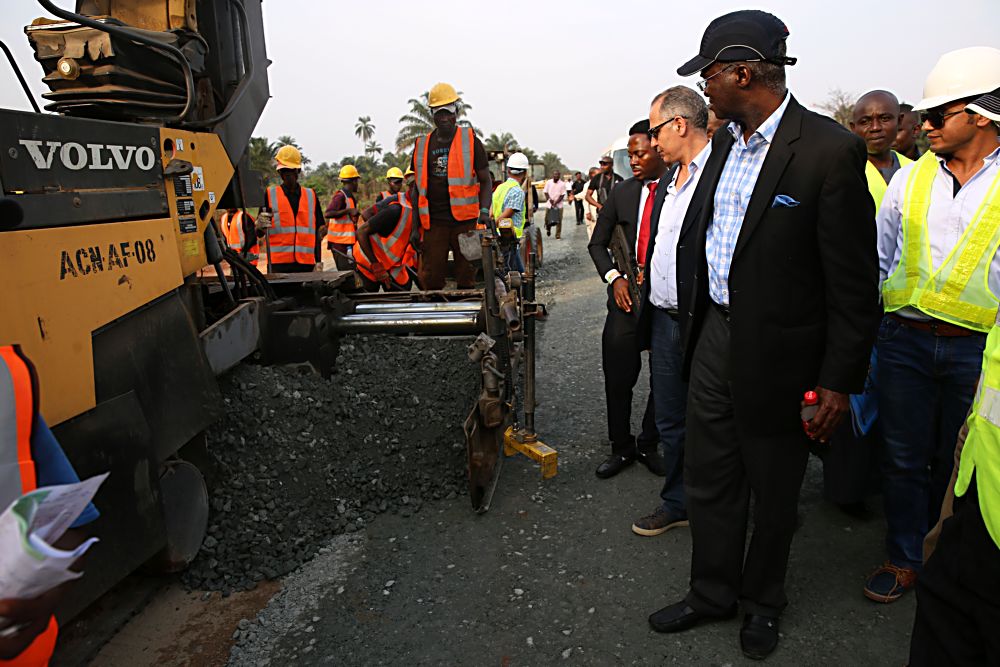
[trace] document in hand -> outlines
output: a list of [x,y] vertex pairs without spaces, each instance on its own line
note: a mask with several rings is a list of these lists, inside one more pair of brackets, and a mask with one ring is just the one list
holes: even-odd
[[83,574],[68,569],[98,539],[91,537],[74,550],[65,551],[52,546],[82,513],[109,473],[105,473],[78,483],[39,488],[16,499],[0,516],[0,599],[28,599],[36,597],[61,584],[79,577]]

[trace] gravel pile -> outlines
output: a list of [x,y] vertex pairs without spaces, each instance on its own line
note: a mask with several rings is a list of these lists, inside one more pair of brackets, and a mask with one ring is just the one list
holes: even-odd
[[474,401],[479,382],[476,368],[466,357],[467,340],[362,336],[343,339],[336,374],[329,380],[289,367],[240,366],[221,380],[228,414],[209,432],[209,449],[219,468],[210,497],[211,509],[208,532],[199,556],[181,577],[190,589],[223,591],[252,590],[259,581],[283,576],[311,558],[336,534],[357,532],[383,512],[412,516],[428,500],[466,494],[465,449],[462,425]]

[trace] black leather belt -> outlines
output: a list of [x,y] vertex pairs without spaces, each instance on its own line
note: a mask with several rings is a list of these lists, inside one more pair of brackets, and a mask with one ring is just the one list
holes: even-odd
[[654,307],[670,316],[672,319],[677,320],[679,317],[679,310],[675,309],[664,308],[657,306],[656,307],[654,303]]

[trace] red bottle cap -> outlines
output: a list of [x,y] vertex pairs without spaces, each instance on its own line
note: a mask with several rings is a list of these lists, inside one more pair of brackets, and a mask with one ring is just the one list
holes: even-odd
[[814,405],[818,403],[818,394],[814,391],[807,391],[804,395],[804,401],[806,405]]

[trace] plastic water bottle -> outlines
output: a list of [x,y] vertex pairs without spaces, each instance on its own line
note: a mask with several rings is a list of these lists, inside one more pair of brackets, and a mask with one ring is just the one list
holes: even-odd
[[808,431],[809,424],[818,412],[818,394],[814,391],[805,391],[803,398],[804,404],[800,411],[800,415],[804,430]]

